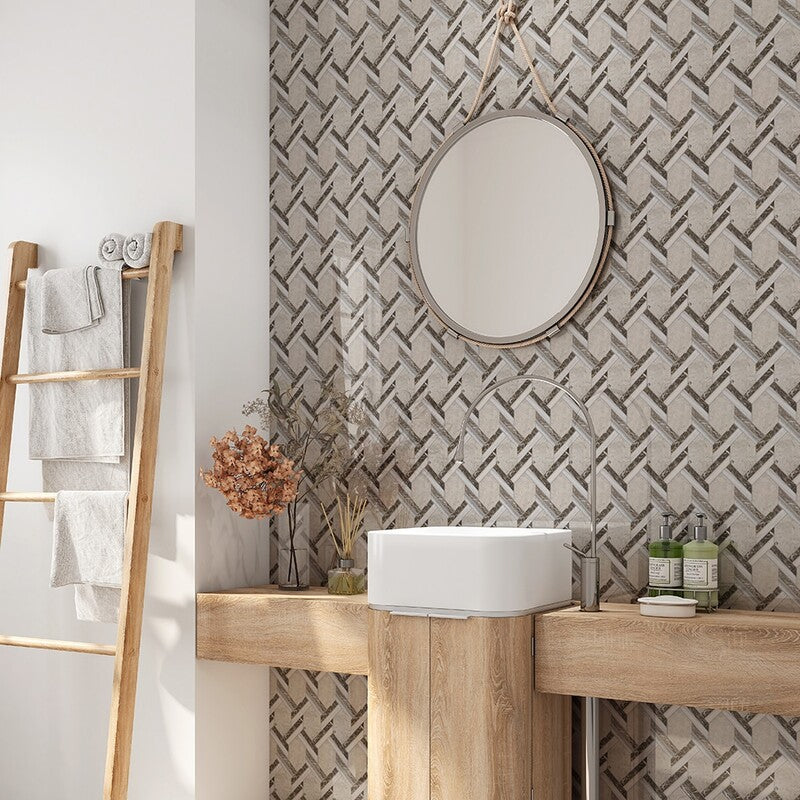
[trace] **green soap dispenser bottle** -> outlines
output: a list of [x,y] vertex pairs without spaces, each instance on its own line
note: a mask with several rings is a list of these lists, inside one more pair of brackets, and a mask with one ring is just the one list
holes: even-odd
[[[659,528],[659,537],[649,543],[649,572],[648,581],[650,589],[673,588],[680,588],[682,578],[683,546],[672,537],[672,527],[670,523],[671,514],[665,513],[663,517],[663,521]],[[662,593],[657,591],[650,595]]]
[[707,530],[703,513],[697,513],[697,522],[693,530],[693,541],[688,542],[684,547],[683,574],[683,585],[685,596],[697,599],[699,609],[712,609],[718,607],[718,564],[719,546],[707,540]]

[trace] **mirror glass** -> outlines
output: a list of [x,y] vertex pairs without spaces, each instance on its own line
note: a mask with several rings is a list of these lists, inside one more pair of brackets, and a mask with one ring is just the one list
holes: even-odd
[[423,296],[441,321],[459,335],[479,343],[502,345],[524,344],[555,332],[555,326],[570,317],[589,291],[602,264],[607,228],[607,204],[599,167],[588,147],[568,125],[553,117],[523,110],[487,115],[465,126],[443,144],[423,173],[412,207],[410,246],[415,276]]

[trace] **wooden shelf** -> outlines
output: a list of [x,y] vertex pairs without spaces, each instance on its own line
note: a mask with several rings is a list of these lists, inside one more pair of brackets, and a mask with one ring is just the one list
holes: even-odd
[[325,588],[313,588],[301,592],[283,591],[274,586],[257,587],[197,594],[197,658],[267,665],[277,667],[367,675],[368,658],[367,633],[367,594],[348,597],[329,595]]
[[637,605],[603,604],[600,613],[582,613],[575,607],[535,616],[535,689],[540,692],[589,696],[654,703],[786,715],[800,715],[800,614],[722,610],[688,619],[663,619],[640,616]]

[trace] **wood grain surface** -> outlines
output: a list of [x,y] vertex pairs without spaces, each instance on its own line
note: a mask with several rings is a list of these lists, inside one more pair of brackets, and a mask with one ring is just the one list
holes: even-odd
[[602,604],[600,613],[583,613],[574,608],[536,615],[535,688],[541,692],[590,696],[663,704],[787,715],[800,715],[800,614],[774,613],[722,610],[688,619],[663,619],[640,616],[637,605]]
[[369,610],[368,734],[368,800],[428,800],[430,792],[430,620],[425,617],[396,616],[384,611]]
[[531,748],[530,744],[532,671],[531,641],[532,616],[506,618],[431,619],[431,793],[432,800],[531,800]]
[[367,603],[365,594],[350,597],[331,595],[323,588],[315,588],[300,592],[286,592],[271,585],[225,592],[203,593],[197,595],[197,657],[204,659],[268,665],[278,667],[367,675],[368,666],[367,635]]

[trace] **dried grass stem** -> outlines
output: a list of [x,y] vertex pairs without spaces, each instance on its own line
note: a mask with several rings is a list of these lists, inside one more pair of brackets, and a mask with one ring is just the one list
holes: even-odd
[[367,501],[354,494],[346,493],[343,503],[341,495],[336,498],[339,533],[338,537],[324,504],[320,503],[327,527],[339,558],[344,559],[352,559],[356,541],[359,536],[366,510]]

